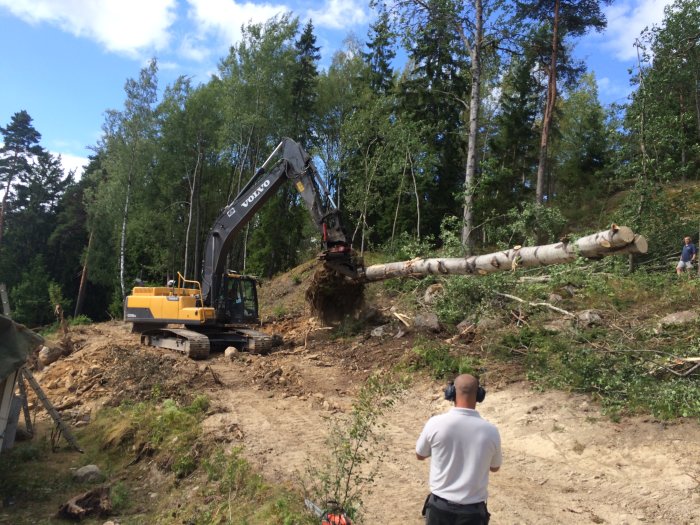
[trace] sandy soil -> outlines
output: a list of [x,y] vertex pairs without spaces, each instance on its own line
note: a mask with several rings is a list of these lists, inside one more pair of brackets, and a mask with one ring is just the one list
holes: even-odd
[[[269,356],[240,355],[232,361],[217,353],[205,362],[195,362],[178,355],[142,348],[122,323],[95,325],[76,334],[79,350],[37,375],[52,399],[67,407],[64,412],[76,421],[87,420],[85,413],[98,406],[158,387],[176,397],[205,392],[213,402],[212,414],[205,422],[205,440],[244,446],[246,456],[270,479],[291,481],[324,452],[328,417],[350,409],[354,394],[369,374],[408,357],[411,339],[373,338],[366,334],[339,342],[328,339],[323,331],[310,332],[301,321],[290,320],[273,327],[276,332],[284,331],[287,345]],[[602,523],[627,524],[653,523],[700,524],[700,425],[696,422],[667,423],[641,418],[612,422],[588,398],[557,392],[538,393],[523,383],[503,380],[487,383],[488,397],[478,410],[500,428],[505,459],[502,470],[491,477],[489,506],[493,523],[515,524]],[[388,523],[421,524],[420,511],[427,489],[428,463],[415,460],[414,443],[427,418],[450,407],[442,398],[442,384],[417,378],[386,416],[385,440],[387,455],[373,491],[365,497],[364,524]],[[93,384],[85,390],[74,385]]]

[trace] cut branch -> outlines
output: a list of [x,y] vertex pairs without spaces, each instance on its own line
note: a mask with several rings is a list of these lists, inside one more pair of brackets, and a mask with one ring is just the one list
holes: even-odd
[[518,302],[524,304],[535,307],[545,307],[562,314],[568,317],[575,318],[575,314],[560,308],[556,307],[549,303],[545,302],[532,302],[524,300],[523,299],[513,295],[498,292],[494,292],[495,294]]

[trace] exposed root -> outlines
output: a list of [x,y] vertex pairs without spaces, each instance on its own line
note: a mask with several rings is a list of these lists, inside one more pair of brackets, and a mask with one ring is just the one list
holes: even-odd
[[321,265],[315,272],[305,296],[311,308],[312,315],[316,316],[324,325],[330,325],[338,322],[346,317],[355,313],[361,306],[363,301],[364,285],[341,275]]

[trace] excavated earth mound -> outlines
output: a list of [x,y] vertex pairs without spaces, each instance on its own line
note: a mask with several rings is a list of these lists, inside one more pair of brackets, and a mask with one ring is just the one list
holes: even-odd
[[315,272],[305,295],[307,301],[311,307],[312,314],[318,318],[326,325],[331,325],[340,321],[358,311],[362,305],[364,294],[364,284],[353,281],[321,266]]

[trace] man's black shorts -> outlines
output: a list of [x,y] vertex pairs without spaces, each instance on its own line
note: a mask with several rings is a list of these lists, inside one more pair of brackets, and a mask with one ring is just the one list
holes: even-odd
[[426,502],[426,525],[487,525],[489,522],[490,515],[484,502],[468,505],[455,504],[431,494]]

